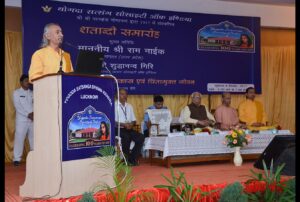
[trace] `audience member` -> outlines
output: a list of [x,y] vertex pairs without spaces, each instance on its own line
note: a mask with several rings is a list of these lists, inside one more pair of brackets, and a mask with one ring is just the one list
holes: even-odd
[[254,100],[255,98],[255,89],[252,87],[250,87],[246,89],[246,100],[240,103],[238,110],[239,114],[239,117],[240,121],[246,123],[247,126],[251,126],[258,127],[267,125],[267,117],[262,104],[261,102]]
[[[132,166],[138,165],[138,158],[141,153],[141,149],[143,145],[144,141],[144,136],[141,134],[135,131],[133,128],[136,123],[136,118],[131,104],[127,103],[127,99],[128,95],[126,90],[124,89],[120,89],[119,92],[119,103],[117,100],[115,103],[115,113],[116,127],[119,125],[118,122],[120,123],[120,133],[122,148],[124,154],[129,164],[130,165],[134,165]],[[134,147],[130,152],[130,145],[131,141],[135,141],[135,145]],[[117,127],[116,130],[116,136],[118,132]]]
[[15,90],[13,94],[13,101],[16,112],[15,132],[14,147],[13,151],[14,153],[13,162],[15,166],[19,166],[23,152],[24,147],[24,143],[26,136],[27,133],[30,147],[30,150],[33,150],[33,98],[33,94],[29,87],[28,75],[23,74],[20,78],[20,82],[21,86],[20,88]]

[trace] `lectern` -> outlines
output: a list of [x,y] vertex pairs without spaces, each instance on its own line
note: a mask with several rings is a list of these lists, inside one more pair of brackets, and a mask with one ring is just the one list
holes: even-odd
[[97,168],[95,164],[96,160],[95,156],[98,149],[104,146],[110,145],[114,145],[114,80],[108,77],[60,74],[48,74],[33,81],[34,105],[34,150],[29,152],[26,161],[26,176],[24,184],[20,188],[20,195],[23,197],[36,197],[51,196],[51,198],[57,198],[74,196],[83,194],[84,192],[89,191],[98,183],[105,183],[110,186],[114,186],[112,175],[113,170]]

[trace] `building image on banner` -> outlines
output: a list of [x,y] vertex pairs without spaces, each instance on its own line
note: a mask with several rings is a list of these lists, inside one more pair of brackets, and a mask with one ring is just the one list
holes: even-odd
[[68,123],[68,150],[84,148],[89,148],[99,146],[103,146],[110,145],[111,127],[111,123],[109,119],[105,113],[98,111],[92,106],[89,106],[80,112],[76,112],[71,118]]
[[233,52],[242,52],[255,53],[255,36],[250,30],[245,27],[240,26],[236,26],[235,24],[228,21],[225,21],[218,24],[209,24],[200,29],[197,36],[197,49],[200,50],[224,51]]

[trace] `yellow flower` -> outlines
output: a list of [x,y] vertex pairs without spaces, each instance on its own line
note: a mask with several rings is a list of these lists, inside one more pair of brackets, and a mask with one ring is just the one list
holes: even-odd
[[231,134],[233,138],[236,138],[237,137],[237,133],[236,132],[232,132],[232,134]]
[[240,134],[243,134],[243,130],[239,129],[241,130],[238,130],[239,135]]

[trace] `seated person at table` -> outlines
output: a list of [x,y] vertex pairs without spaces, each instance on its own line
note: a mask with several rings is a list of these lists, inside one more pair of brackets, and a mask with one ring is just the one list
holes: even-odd
[[254,100],[255,98],[255,89],[252,87],[250,87],[246,89],[246,100],[240,103],[240,104],[238,108],[239,117],[240,121],[246,123],[247,126],[252,126],[257,127],[266,126],[267,124],[267,117],[262,104],[261,102]]
[[216,121],[216,125],[222,130],[228,130],[234,127],[241,127],[243,126],[239,123],[239,119],[238,115],[237,110],[233,108],[230,106],[231,102],[231,94],[227,92],[224,92],[222,95],[222,104],[216,108],[215,114],[214,114]]
[[151,123],[148,112],[146,111],[149,109],[167,109],[167,107],[163,106],[164,100],[162,96],[160,95],[155,95],[153,99],[154,105],[151,106],[147,108],[144,114],[144,128],[143,126],[144,130],[144,135],[145,137],[149,137],[149,130],[151,126]]
[[[115,106],[116,134],[117,137],[118,133],[118,121],[120,121],[120,133],[122,148],[123,151],[126,159],[128,161],[129,165],[134,165],[132,166],[138,165],[138,161],[137,160],[138,158],[141,153],[141,149],[143,145],[144,141],[144,136],[133,129],[133,126],[136,124],[136,120],[132,105],[128,103],[127,102],[127,97],[128,95],[126,90],[124,89],[120,89],[119,92],[119,102],[117,101],[115,102]],[[135,142],[134,148],[130,151],[130,146],[131,141]]]
[[180,116],[180,120],[185,123],[191,123],[199,127],[204,128],[202,127],[212,126],[215,122],[215,120],[213,116],[207,109],[204,105],[201,105],[201,97],[202,97],[201,93],[197,92],[193,92],[191,96],[192,100],[192,103],[186,106],[181,112]]

